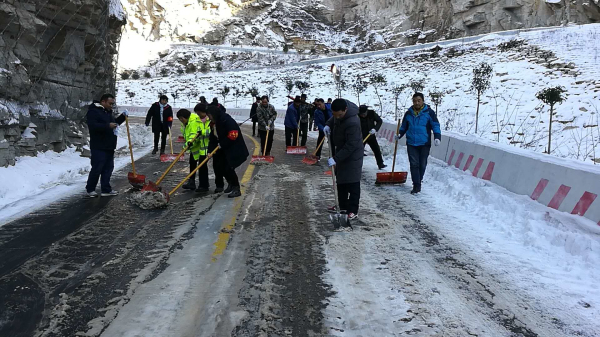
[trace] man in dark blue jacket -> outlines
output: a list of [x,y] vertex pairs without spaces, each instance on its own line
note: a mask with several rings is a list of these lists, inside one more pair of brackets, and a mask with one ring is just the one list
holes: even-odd
[[302,100],[298,97],[296,97],[292,104],[289,105],[287,110],[284,121],[285,131],[285,139],[287,147],[292,146],[297,146],[298,141],[299,115],[298,110]]
[[89,107],[87,114],[87,120],[90,136],[91,162],[91,168],[87,182],[86,189],[88,197],[97,197],[98,195],[95,191],[98,181],[101,177],[101,196],[114,196],[119,193],[111,189],[110,180],[114,167],[114,154],[117,144],[117,140],[118,126],[125,121],[127,115],[127,111],[123,112],[116,120],[113,115],[112,108],[115,102],[114,96],[110,94],[104,94],[99,101],[94,101]]
[[[325,136],[324,130],[326,123],[333,115],[331,109],[327,107],[327,106],[322,98],[318,98],[315,103],[316,108],[314,112],[314,122],[319,131],[319,134],[317,144],[320,144],[322,140]],[[316,153],[316,156],[320,159],[321,155],[321,151],[323,146],[321,146]]]
[[424,97],[422,93],[415,93],[413,96],[413,106],[409,108],[404,117],[400,128],[398,131],[397,139],[401,139],[405,134],[407,138],[407,149],[410,165],[411,176],[413,183],[413,189],[410,194],[418,194],[421,190],[421,185],[426,168],[431,146],[431,134],[433,130],[435,140],[434,141],[435,146],[439,146],[441,141],[441,133],[440,124],[437,118],[436,112],[428,106],[424,104]]

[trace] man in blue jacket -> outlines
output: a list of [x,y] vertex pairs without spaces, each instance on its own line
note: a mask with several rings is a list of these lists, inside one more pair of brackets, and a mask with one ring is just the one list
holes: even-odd
[[441,133],[440,124],[437,118],[436,112],[428,106],[424,104],[424,97],[422,93],[415,93],[413,96],[413,105],[405,114],[400,128],[398,131],[397,139],[401,139],[405,134],[407,138],[407,149],[410,165],[411,176],[413,183],[413,188],[410,194],[418,194],[421,190],[421,185],[426,168],[431,146],[431,132],[433,131],[435,140],[434,141],[435,146],[439,146],[441,141]]
[[123,112],[116,120],[111,109],[115,102],[115,97],[110,94],[104,94],[99,101],[94,101],[89,107],[87,114],[87,120],[90,136],[91,162],[91,168],[87,182],[86,189],[88,197],[97,197],[98,195],[95,191],[98,181],[101,177],[101,197],[118,195],[117,191],[112,190],[110,183],[110,179],[114,168],[114,152],[117,146],[118,125],[124,122],[127,115],[127,111]]
[[[322,140],[325,136],[324,130],[326,123],[333,115],[331,109],[327,107],[323,98],[318,98],[315,103],[316,108],[314,112],[314,122],[319,131],[319,134],[317,144],[320,144]],[[320,159],[321,155],[322,145],[315,154]]]
[[293,100],[293,104],[290,104],[287,109],[284,121],[286,146],[297,146],[298,138],[297,140],[298,132],[298,124],[299,120],[298,109],[300,108],[301,100],[298,96]]

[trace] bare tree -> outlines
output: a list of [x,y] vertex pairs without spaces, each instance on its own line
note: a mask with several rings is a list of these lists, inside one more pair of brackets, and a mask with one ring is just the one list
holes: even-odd
[[352,84],[351,87],[353,92],[355,93],[357,97],[358,104],[360,107],[360,95],[364,92],[365,92],[369,84],[362,80],[360,76],[358,75],[357,74],[356,79]]
[[387,80],[384,74],[376,73],[375,74],[371,76],[370,80],[371,84],[374,88],[379,100],[379,105],[380,109],[383,109],[382,100],[381,101],[381,96],[379,93],[379,89],[380,89],[387,84]]
[[565,88],[561,86],[557,86],[544,89],[540,91],[536,94],[536,98],[537,98],[545,104],[550,105],[549,121],[548,140],[548,144],[547,153],[550,154],[551,152],[552,128],[553,119],[554,113],[554,106],[561,103],[567,98],[562,95],[567,92]]
[[412,80],[409,84],[414,93],[421,92],[424,88],[424,80]]
[[224,88],[219,89],[218,94],[223,97],[223,106],[226,102],[226,98],[230,92],[231,90],[231,88],[227,86],[222,87]]
[[398,120],[398,101],[399,97],[408,87],[408,85],[404,84],[399,85],[395,84],[392,88],[392,92],[394,96],[395,102],[395,120]]
[[477,94],[477,106],[475,128],[475,133],[479,132],[478,131],[479,111],[481,95],[490,87],[491,82],[491,78],[493,69],[492,66],[484,62],[483,62],[473,69],[473,76],[471,82],[471,90]]
[[252,101],[253,104],[255,101],[255,96],[256,98],[259,94],[259,91],[256,85],[254,85],[248,89],[247,94],[251,95]]
[[242,97],[244,95],[244,91],[242,87],[241,89],[236,87],[234,93],[235,101],[235,105],[237,109],[238,107],[238,98]]
[[308,91],[310,87],[310,83],[303,81],[295,81],[295,85],[302,94],[304,94]]
[[268,87],[267,90],[269,98],[270,99],[272,98],[274,91],[275,93],[276,87],[273,85],[272,85]]
[[287,77],[285,78],[284,79],[285,86],[288,96],[288,100],[295,86],[295,84],[293,80],[291,78]]

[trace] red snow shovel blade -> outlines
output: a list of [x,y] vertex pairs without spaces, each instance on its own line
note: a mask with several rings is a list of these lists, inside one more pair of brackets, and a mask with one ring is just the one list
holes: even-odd
[[309,165],[316,165],[319,160],[319,158],[315,155],[306,155],[302,161],[302,163]]
[[[163,154],[161,155],[160,156],[160,161],[163,162],[171,162],[177,159],[178,154]],[[180,156],[178,161],[182,161],[181,162],[185,161],[185,160],[184,156]]]
[[402,184],[406,182],[407,178],[407,172],[387,172],[385,173],[377,173],[376,178],[376,182],[374,183],[378,185],[381,184]]
[[151,191],[149,192],[157,192],[161,190],[161,188],[151,181],[148,181],[148,183],[143,185],[143,186],[141,190],[143,192]]
[[307,152],[307,148],[304,146],[289,146],[287,147],[286,148],[286,153],[289,154],[301,154],[305,155]]
[[254,164],[261,164],[266,163],[270,164],[274,162],[274,157],[272,156],[252,156],[251,162],[249,163]]
[[144,186],[146,178],[144,175],[135,174],[132,172],[128,172],[128,178],[129,182],[133,187],[137,189],[141,189]]
[[184,142],[184,138],[183,136],[179,136],[176,140],[175,142],[178,143],[182,143]]

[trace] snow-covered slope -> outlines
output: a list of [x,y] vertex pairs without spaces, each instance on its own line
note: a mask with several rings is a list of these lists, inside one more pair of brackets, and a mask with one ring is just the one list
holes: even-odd
[[[387,84],[379,89],[383,104],[381,109],[373,86],[360,96],[360,102],[374,106],[388,120],[395,120],[395,102],[391,87],[416,81],[423,85],[427,103],[431,103],[430,92],[443,90],[446,94],[437,110],[443,129],[473,135],[475,128],[476,97],[469,89],[473,68],[482,61],[493,65],[492,85],[482,98],[478,136],[543,153],[547,147],[548,108],[535,98],[535,93],[546,87],[562,85],[568,90],[567,100],[556,108],[557,115],[553,128],[552,154],[591,162],[600,156],[597,145],[600,141],[599,115],[600,109],[600,63],[599,55],[600,24],[594,24],[523,33],[518,37],[527,43],[502,53],[497,46],[509,38],[490,35],[474,43],[456,45],[439,50],[423,50],[350,60],[341,63],[344,79],[351,84],[359,75],[366,81],[376,72],[386,76]],[[335,97],[337,92],[329,70],[330,62],[303,67],[294,67],[225,73],[193,74],[167,78],[120,81],[118,85],[120,105],[150,106],[159,93],[179,93],[180,100],[175,106],[191,104],[196,96],[217,97],[219,89],[225,86],[242,89],[257,86],[262,94],[272,93],[272,101],[282,114],[286,103],[285,78],[308,81],[312,86],[307,92],[310,97]],[[410,103],[412,89],[408,88],[399,95],[399,118]],[[239,107],[248,107],[252,100],[247,97],[238,99]],[[349,85],[342,95],[356,101]],[[226,99],[226,106],[234,107],[234,99],[231,94]]]

